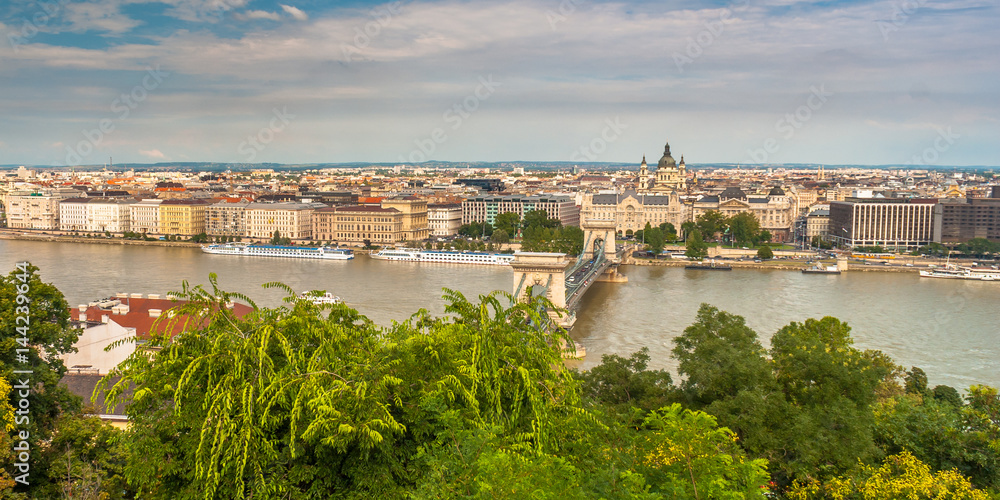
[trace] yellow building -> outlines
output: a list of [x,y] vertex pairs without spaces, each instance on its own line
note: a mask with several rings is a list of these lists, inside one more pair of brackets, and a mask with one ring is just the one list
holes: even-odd
[[314,234],[318,241],[332,241],[338,244],[362,244],[367,240],[373,244],[388,245],[399,243],[407,240],[402,229],[404,216],[400,211],[394,208],[386,208],[371,206],[328,207],[314,212],[313,222]]
[[382,200],[381,207],[387,209],[396,209],[402,216],[401,221],[402,241],[420,241],[429,237],[428,213],[428,205],[427,201],[411,196]]
[[188,199],[184,200],[164,200],[159,206],[159,212],[160,234],[170,235],[193,236],[205,232],[205,211],[210,202],[203,200]]

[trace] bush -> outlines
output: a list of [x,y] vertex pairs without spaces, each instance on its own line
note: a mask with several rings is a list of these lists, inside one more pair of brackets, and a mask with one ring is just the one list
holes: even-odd
[[763,246],[758,249],[757,257],[763,260],[766,260],[774,258],[773,252],[769,246]]

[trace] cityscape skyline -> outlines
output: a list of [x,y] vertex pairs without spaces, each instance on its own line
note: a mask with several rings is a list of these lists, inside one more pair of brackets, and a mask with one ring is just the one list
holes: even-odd
[[640,162],[641,156],[656,157],[666,141],[692,164],[739,163],[746,165],[784,163],[939,166],[996,166],[999,102],[993,82],[1000,71],[995,55],[1000,41],[992,29],[999,7],[979,0],[877,2],[773,0],[602,3],[567,0],[547,2],[340,2],[334,7],[315,1],[194,0],[85,2],[49,1],[11,4],[0,9],[0,70],[7,91],[0,99],[8,119],[0,123],[0,164],[93,165],[112,155],[117,163],[194,162],[249,163],[418,163],[424,161]]

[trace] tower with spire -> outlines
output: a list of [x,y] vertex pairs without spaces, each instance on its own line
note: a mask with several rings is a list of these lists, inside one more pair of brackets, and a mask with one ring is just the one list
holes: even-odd
[[642,162],[640,166],[638,183],[639,185],[639,190],[643,191],[647,190],[649,182],[649,175],[648,168],[645,155],[643,155]]

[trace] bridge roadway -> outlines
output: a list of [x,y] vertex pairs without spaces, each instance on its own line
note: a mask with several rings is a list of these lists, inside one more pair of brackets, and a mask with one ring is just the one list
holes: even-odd
[[567,275],[565,284],[566,292],[566,310],[575,310],[575,309],[580,298],[583,297],[589,288],[605,270],[613,264],[610,260],[606,259],[602,254],[595,264],[594,260],[581,263],[575,272]]

